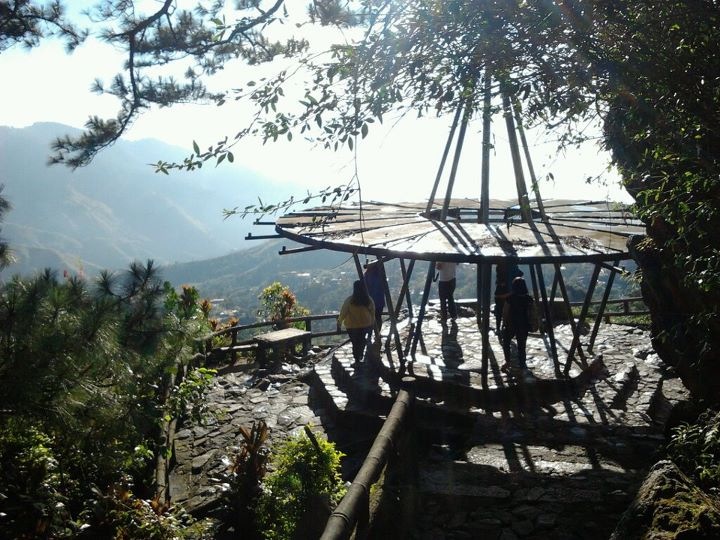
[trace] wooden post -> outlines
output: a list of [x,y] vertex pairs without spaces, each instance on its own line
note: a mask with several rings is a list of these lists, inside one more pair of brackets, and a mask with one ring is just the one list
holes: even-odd
[[235,347],[237,344],[237,337],[238,331],[235,327],[231,332],[231,341],[230,348],[231,354],[230,356],[231,364],[235,364],[237,357],[237,353]]
[[[578,329],[581,330],[588,312],[601,267],[600,263],[596,263],[593,272],[584,301],[578,320]],[[569,356],[572,356],[576,347],[581,347],[579,332],[577,336],[574,336],[569,352]]]
[[[397,303],[394,312],[391,316],[396,322],[396,332],[397,330],[397,322],[402,305],[402,297],[407,294],[408,309],[410,319],[412,319],[412,314],[409,290],[409,282],[414,266],[415,260],[412,259],[408,268],[407,272],[405,271],[404,260],[400,259],[403,281]],[[396,346],[398,347],[398,355],[400,363],[400,372],[405,373],[406,356],[406,352],[412,339],[412,332],[408,337],[408,346],[404,349],[401,344]],[[389,351],[392,336],[388,334],[385,347]],[[397,332],[398,338],[399,340],[399,332]]]
[[[390,330],[388,336],[388,340],[393,336],[395,337],[396,351],[397,349],[400,367],[399,372],[401,376],[404,372],[404,367],[405,363],[403,357],[402,345],[396,323],[397,319],[395,315],[395,310],[393,307],[393,302],[388,283],[387,282],[384,261],[379,259],[377,264],[380,264],[380,269],[389,316]],[[391,368],[395,370],[392,362],[392,355],[388,354]],[[389,348],[387,348],[388,352],[389,353]]]
[[[601,303],[598,310],[591,335],[588,347],[589,352],[593,350],[595,341],[609,297],[616,273],[615,271],[610,270],[610,275],[608,279]],[[613,265],[615,266],[619,265],[620,261],[616,260]]]
[[[400,259],[401,266],[401,270],[404,282],[406,298],[406,302],[408,310],[408,316],[411,320],[413,316],[412,302],[409,285],[409,283],[414,267],[415,263],[415,259],[411,259],[406,271],[404,259]],[[402,297],[402,292],[400,296]]]
[[463,104],[461,101],[456,111],[451,128],[441,160],[436,176],[435,180],[428,202],[426,209],[427,215],[431,212],[442,175],[452,143],[459,118],[463,108]]
[[516,131],[514,123],[513,113],[509,98],[504,90],[501,89],[504,114],[511,153],[513,167],[516,181],[516,185],[520,210],[523,221],[529,224],[533,222],[529,202],[519,150]]
[[481,205],[479,218],[482,223],[489,224],[489,170],[490,150],[491,144],[490,140],[491,132],[491,74],[486,70],[484,80],[483,120],[481,176],[481,194],[480,201]]
[[491,287],[491,272],[492,266],[489,262],[479,265],[478,271],[481,275],[481,291],[477,291],[482,294],[477,296],[480,296],[481,326],[480,330],[482,341],[481,378],[483,387],[487,388],[488,367],[490,354],[489,331]]
[[557,352],[557,346],[554,334],[554,323],[548,299],[546,287],[542,270],[542,266],[539,262],[536,266],[536,271],[540,293],[542,298],[542,303],[544,310],[546,326],[545,330],[548,336],[551,352],[552,359],[556,369],[556,375],[560,373],[558,353]]
[[520,111],[520,103],[518,99],[514,97],[513,101],[515,117],[518,132],[520,136],[525,158],[528,168],[534,194],[539,213],[543,222],[547,221],[547,217],[545,213],[544,207],[541,196],[531,157],[522,122]]
[[553,302],[555,301],[556,293],[557,293],[558,279],[557,271],[555,271],[552,286],[551,288],[550,301]]
[[[569,320],[573,337],[573,341],[579,338],[578,331],[579,331],[574,319],[572,312],[572,308],[562,275],[561,274],[560,263],[554,263],[555,270],[558,283],[564,302],[564,304],[570,314]],[[568,354],[567,360],[564,369],[565,375],[568,375],[573,358],[572,354]],[[585,356],[582,348],[578,348],[578,352],[581,359],[585,362]]]
[[470,98],[467,98],[465,106],[465,110],[461,124],[450,174],[447,188],[440,219],[444,222],[447,218],[450,200],[452,196],[452,192],[462,150],[468,122],[472,113]]
[[435,261],[430,261],[424,290],[416,325],[413,331],[413,336],[411,348],[411,354],[414,355],[416,351],[418,342],[420,338],[422,323],[424,318],[430,291],[432,285],[435,272]]

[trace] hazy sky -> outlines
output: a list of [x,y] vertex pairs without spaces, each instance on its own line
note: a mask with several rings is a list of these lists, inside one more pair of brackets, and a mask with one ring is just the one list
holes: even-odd
[[[357,168],[364,198],[389,201],[426,199],[432,186],[450,125],[450,118],[420,120],[408,117],[396,124],[389,121],[371,131],[370,136],[358,145],[357,158],[347,148],[334,153],[312,145],[297,137],[291,143],[285,142],[263,144],[258,140],[245,140],[234,149],[236,162],[261,172],[267,177],[314,188],[338,184],[349,180]],[[95,78],[107,81],[122,67],[123,55],[112,48],[91,39],[68,56],[60,42],[49,40],[31,51],[15,47],[0,53],[0,69],[6,82],[0,86],[0,124],[21,127],[37,122],[50,121],[81,127],[90,115],[115,117],[118,104],[114,98],[95,95],[89,90]],[[605,171],[610,158],[593,144],[559,155],[553,142],[531,141],[533,159],[538,179],[553,173],[554,182],[541,182],[541,191],[544,198],[573,198],[630,201],[629,196],[619,187],[615,173]],[[249,113],[247,105],[233,103],[220,108],[209,105],[187,105],[146,111],[125,135],[129,139],[155,138],[191,150],[192,141],[196,140],[203,147],[242,128]],[[469,128],[456,184],[455,196],[479,196],[480,160],[480,121],[475,121]],[[494,118],[493,136],[496,149],[491,159],[491,196],[505,198],[514,195],[514,183],[502,118]],[[232,86],[245,79],[250,69],[239,65],[227,67],[216,84]],[[604,173],[607,180],[607,186],[587,185],[583,179]]]

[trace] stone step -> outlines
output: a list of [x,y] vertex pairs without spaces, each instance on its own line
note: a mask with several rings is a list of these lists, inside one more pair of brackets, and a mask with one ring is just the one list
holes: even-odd
[[[339,371],[333,368],[334,357],[330,356],[317,363],[314,367],[311,383],[313,390],[313,400],[320,404],[331,414],[333,421],[343,427],[356,427],[376,433],[380,428],[392,404],[390,396],[383,400],[381,396],[376,396],[367,391],[367,383],[360,383],[360,369],[352,373],[344,373],[341,379],[345,380],[342,384],[334,378],[333,371]],[[357,379],[353,384],[347,383],[353,376]],[[347,385],[353,387],[353,391],[348,394]]]
[[598,455],[591,448],[581,445],[568,445],[561,448],[504,443],[473,446],[461,455],[444,445],[435,445],[418,466],[416,528],[410,538],[531,538],[608,538],[619,517],[632,499],[636,487],[643,477],[642,469],[628,469],[620,463]]

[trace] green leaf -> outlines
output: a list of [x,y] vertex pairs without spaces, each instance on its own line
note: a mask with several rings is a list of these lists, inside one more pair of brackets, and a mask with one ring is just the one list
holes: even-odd
[[234,156],[232,152],[227,152],[227,158],[230,163],[234,162]]
[[198,145],[196,141],[193,141],[193,149],[195,153],[199,155],[200,154],[200,150]]
[[362,138],[364,138],[367,136],[368,132],[369,129],[367,124],[366,123],[362,125],[361,132]]

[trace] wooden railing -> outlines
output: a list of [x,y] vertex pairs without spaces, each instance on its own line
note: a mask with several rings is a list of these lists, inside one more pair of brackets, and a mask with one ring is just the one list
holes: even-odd
[[[237,353],[254,349],[256,345],[252,337],[247,339],[239,339],[239,335],[248,331],[255,329],[271,328],[277,325],[277,321],[263,321],[244,325],[238,325],[220,330],[201,339],[201,352],[207,355],[224,355],[229,354],[234,363]],[[306,330],[312,333],[311,339],[345,334],[337,322],[338,312],[319,315],[309,315],[289,318],[282,321],[288,324],[303,323]],[[313,332],[313,321],[331,320],[335,319],[335,328],[332,330]],[[213,341],[219,337],[224,337],[230,335],[230,344],[217,347],[213,346]]]
[[413,412],[415,396],[412,377],[405,377],[402,382],[402,387],[390,411],[359,471],[344,497],[328,519],[321,540],[347,540],[354,534],[355,539],[360,540],[368,538],[370,518],[370,496],[371,488],[379,479],[394,452],[407,456],[407,452],[397,452],[403,438],[412,428],[411,416]]
[[[645,305],[642,297],[628,297],[630,298],[612,299],[608,299],[606,303],[606,307],[610,305],[622,305],[622,311],[611,311],[604,309],[603,318],[607,324],[612,317],[630,316],[649,315],[649,311],[646,306],[644,310],[631,309],[631,303],[642,303]],[[571,302],[571,307],[582,307],[583,302]],[[590,302],[590,306],[603,304],[601,301]],[[593,317],[597,315],[597,312],[589,312],[588,315]]]

